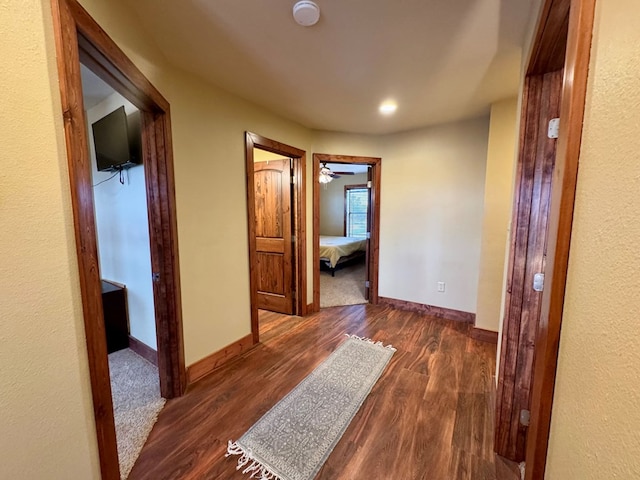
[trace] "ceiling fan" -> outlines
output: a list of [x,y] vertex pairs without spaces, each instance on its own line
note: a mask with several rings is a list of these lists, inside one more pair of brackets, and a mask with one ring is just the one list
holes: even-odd
[[328,167],[326,163],[322,163],[319,174],[319,179],[320,183],[328,183],[335,178],[339,178],[344,175],[354,175],[354,172],[342,171],[333,171]]

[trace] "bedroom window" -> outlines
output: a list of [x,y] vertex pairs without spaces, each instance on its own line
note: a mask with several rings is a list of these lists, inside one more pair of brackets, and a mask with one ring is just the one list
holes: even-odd
[[367,228],[368,196],[368,190],[365,185],[350,185],[345,187],[345,236],[352,237],[366,238]]

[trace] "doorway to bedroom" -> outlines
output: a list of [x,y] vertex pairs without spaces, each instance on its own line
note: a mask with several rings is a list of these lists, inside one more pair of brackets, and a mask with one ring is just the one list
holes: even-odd
[[250,271],[251,317],[252,336],[254,344],[259,342],[259,310],[302,316],[306,314],[306,288],[305,177],[305,151],[250,132],[245,132],[249,255]]
[[[118,305],[117,325],[127,324],[123,313],[124,287],[113,277],[104,285],[99,264],[98,244],[94,198],[96,187],[102,194],[109,182],[127,182],[127,173],[117,169],[113,178],[94,179],[87,120],[83,96],[84,92],[81,63],[134,106],[130,111],[134,118],[136,108],[140,116],[140,150],[138,158],[145,167],[132,168],[130,179],[143,171],[146,199],[152,286],[160,395],[165,398],[181,397],[186,385],[184,359],[177,238],[169,105],[166,100],[89,15],[75,0],[60,0],[53,3],[61,108],[63,113],[75,236],[89,375],[94,410],[95,432],[102,478],[121,478],[116,434],[105,319],[108,306]],[[121,105],[116,110],[115,118],[120,118],[114,131],[120,132],[117,151],[123,154],[128,151],[127,160],[118,165],[134,163],[129,135],[127,106]],[[100,142],[102,153],[112,149],[116,142]],[[118,297],[103,302],[103,295]],[[115,166],[117,162],[110,162],[108,168]],[[122,339],[129,336],[125,329]],[[132,117],[132,126],[138,121]]]
[[380,167],[381,159],[373,157],[362,157],[320,154],[313,155],[314,265],[314,311],[327,307],[373,303],[377,303],[378,265]]

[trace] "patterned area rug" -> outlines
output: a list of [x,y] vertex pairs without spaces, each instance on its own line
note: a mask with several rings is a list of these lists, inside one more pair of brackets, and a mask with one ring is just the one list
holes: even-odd
[[229,442],[227,455],[239,455],[237,469],[253,478],[264,480],[312,480],[324,463],[384,370],[395,351],[394,347],[349,335],[347,340],[342,344],[318,367],[249,429],[237,442]]

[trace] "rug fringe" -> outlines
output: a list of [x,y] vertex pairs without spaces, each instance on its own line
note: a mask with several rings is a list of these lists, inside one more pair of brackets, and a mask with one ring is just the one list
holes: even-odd
[[236,470],[240,470],[246,465],[250,463],[247,467],[242,470],[242,474],[250,474],[249,478],[254,478],[258,480],[282,480],[266,466],[253,458],[250,452],[241,447],[237,442],[228,441],[228,448],[225,457],[228,457],[232,455],[241,455],[237,462]]
[[391,345],[385,345],[380,341],[375,341],[369,338],[360,337],[356,335],[349,334],[345,334],[347,337],[355,339],[386,348],[391,350],[395,352],[398,350]]

